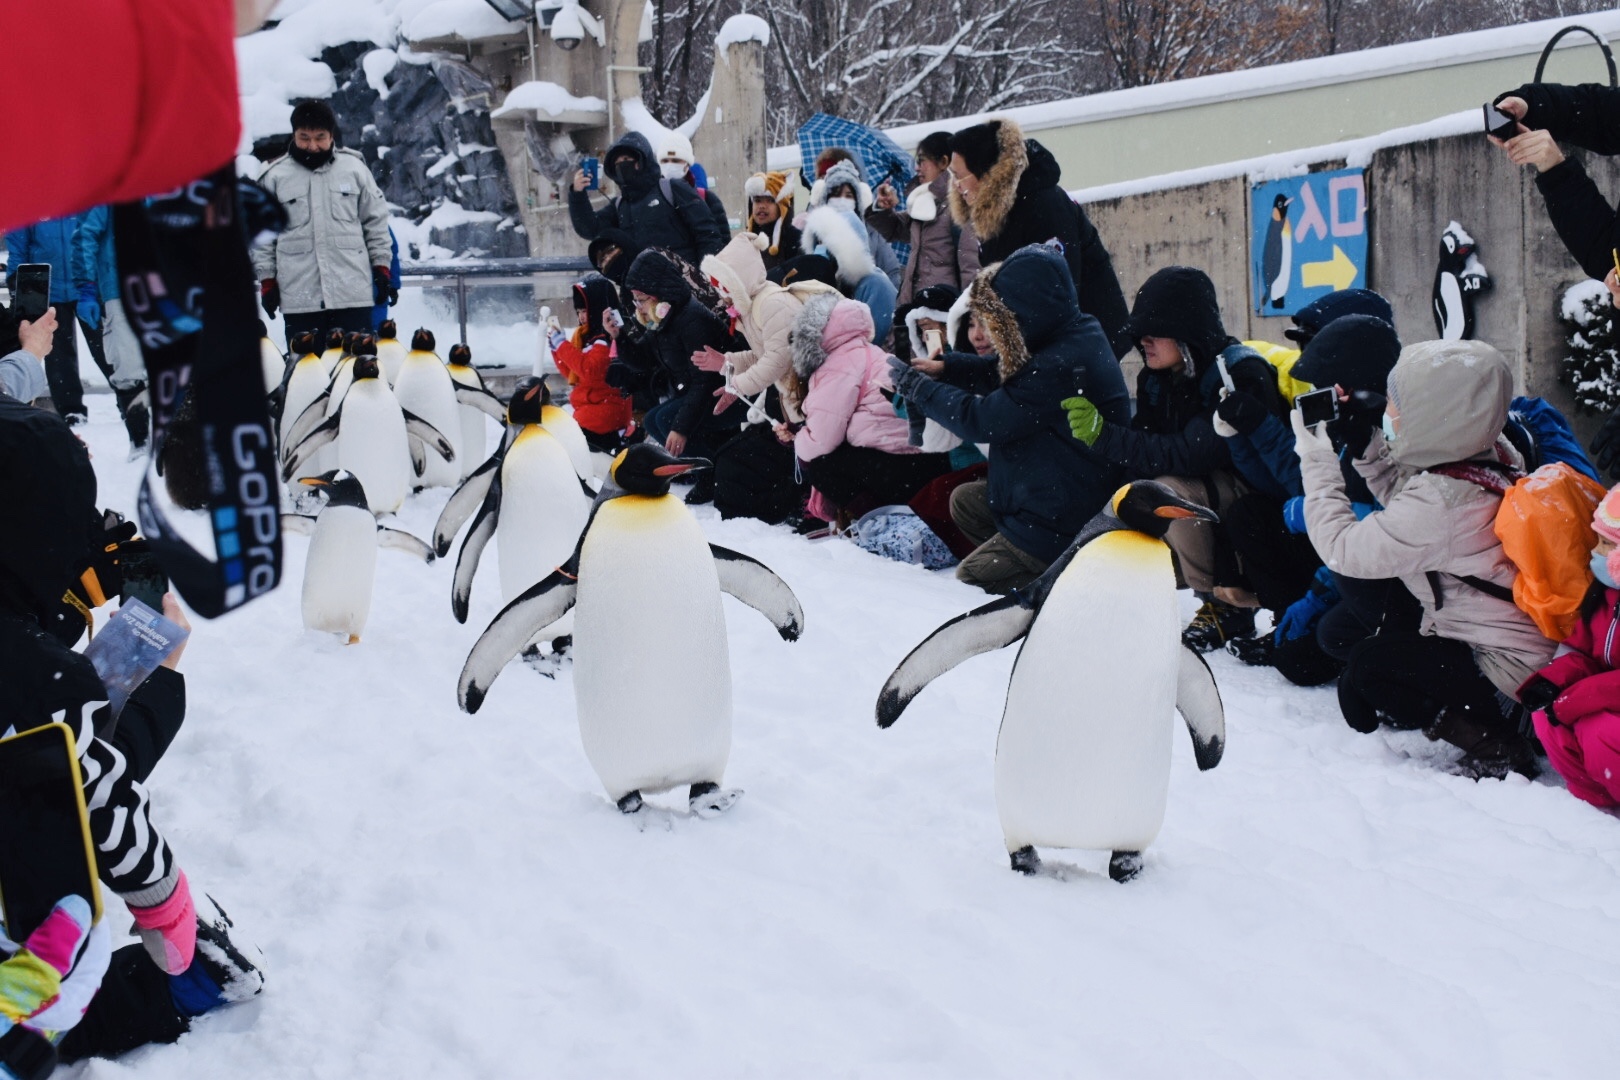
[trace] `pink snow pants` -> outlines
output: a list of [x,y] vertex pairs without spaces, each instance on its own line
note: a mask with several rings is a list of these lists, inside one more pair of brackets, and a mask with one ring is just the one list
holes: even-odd
[[1555,769],[1565,780],[1570,792],[1580,799],[1600,808],[1620,807],[1620,712],[1604,711],[1588,715],[1575,723],[1573,728],[1548,722],[1543,711],[1533,714],[1535,730]]

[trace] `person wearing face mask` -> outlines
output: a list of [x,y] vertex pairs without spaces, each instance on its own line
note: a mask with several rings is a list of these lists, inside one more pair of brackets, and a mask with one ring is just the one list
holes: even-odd
[[871,203],[871,189],[863,182],[853,161],[839,160],[827,172],[812,192],[811,209],[802,226],[802,247],[806,253],[826,256],[834,263],[837,288],[847,296],[866,304],[872,313],[875,343],[886,342],[892,330],[900,268],[891,245],[859,217]]
[[393,249],[388,228],[388,206],[361,153],[337,145],[339,132],[334,113],[324,101],[306,101],[295,107],[290,120],[294,133],[286,155],[269,163],[257,179],[281,204],[288,216],[287,229],[253,251],[254,270],[260,281],[262,306],[272,319],[281,310],[288,339],[305,330],[319,334],[335,329],[371,333],[373,305],[398,299],[390,274]]
[[578,237],[593,242],[606,230],[623,230],[639,248],[665,248],[694,266],[706,255],[718,252],[728,238],[702,196],[689,184],[662,176],[659,162],[647,137],[632,130],[616,140],[602,157],[603,176],[613,181],[621,193],[599,209],[592,206],[584,170],[576,170],[568,197],[570,221]]
[[1382,509],[1357,520],[1329,433],[1304,427],[1296,410],[1292,416],[1305,490],[1304,516],[1309,539],[1333,574],[1364,580],[1398,578],[1423,608],[1417,628],[1384,628],[1351,649],[1338,685],[1341,712],[1352,729],[1372,733],[1382,724],[1425,732],[1465,750],[1461,771],[1476,778],[1534,771],[1529,725],[1516,692],[1552,655],[1554,645],[1516,604],[1473,585],[1469,578],[1510,590],[1518,573],[1494,531],[1503,492],[1522,461],[1502,434],[1514,383],[1509,363],[1496,349],[1480,341],[1430,341],[1404,347],[1388,378],[1385,416],[1354,465]]
[[1534,728],[1551,764],[1564,779],[1571,794],[1604,810],[1620,807],[1620,585],[1620,486],[1614,487],[1598,505],[1592,523],[1598,541],[1590,561],[1595,580],[1580,609],[1576,625],[1565,640],[1558,656],[1534,675],[1520,689],[1520,701],[1533,710]]
[[729,241],[731,228],[725,207],[719,197],[710,187],[706,173],[701,164],[696,163],[690,139],[676,131],[668,131],[662,136],[658,148],[658,160],[661,177],[672,182],[683,182],[691,186],[702,199],[714,219],[723,239]]

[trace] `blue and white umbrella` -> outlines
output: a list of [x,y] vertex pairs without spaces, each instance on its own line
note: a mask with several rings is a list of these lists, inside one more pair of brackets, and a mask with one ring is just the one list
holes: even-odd
[[[803,123],[797,132],[804,180],[807,186],[815,183],[815,159],[825,148],[840,147],[854,154],[860,165],[863,178],[874,190],[886,180],[898,192],[904,193],[914,174],[914,159],[882,131],[845,119],[818,112]],[[908,261],[910,250],[910,243],[890,242],[902,266]]]

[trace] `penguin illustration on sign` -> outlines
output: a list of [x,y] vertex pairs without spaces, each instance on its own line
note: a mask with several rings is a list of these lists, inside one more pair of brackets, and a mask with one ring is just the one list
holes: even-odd
[[731,743],[732,686],[722,591],[763,613],[786,641],[799,638],[804,614],[791,589],[767,567],[746,556],[708,543],[690,509],[669,491],[672,477],[711,465],[703,459],[677,458],[656,444],[643,441],[617,455],[581,540],[566,564],[523,593],[496,616],[469,654],[457,685],[462,709],[476,714],[497,674],[536,634],[572,608],[576,614],[574,680],[582,747],[610,797],[626,815],[643,811],[643,796],[689,784],[688,804],[693,813],[707,818],[728,809],[742,792],[720,789]]
[[1465,340],[1474,338],[1474,306],[1476,298],[1491,287],[1490,276],[1478,257],[1476,243],[1457,221],[1449,221],[1441,237],[1439,259],[1432,294],[1433,311],[1438,334],[1441,340]]
[[410,534],[379,524],[367,504],[367,496],[358,478],[346,471],[336,470],[301,482],[326,495],[319,515],[282,514],[285,530],[313,534],[306,558],[301,607],[305,629],[345,635],[347,644],[357,644],[370,615],[377,551],[379,545],[400,550],[431,563],[435,557],[428,545]]
[[1284,308],[1292,276],[1292,251],[1293,243],[1292,228],[1287,215],[1291,200],[1284,194],[1279,193],[1274,199],[1262,254],[1261,284],[1273,309]]
[[1215,515],[1154,481],[1139,481],[1123,488],[1035,584],[945,623],[911,652],[882,687],[875,711],[880,728],[889,728],[928,683],[970,657],[1023,641],[1011,676],[996,752],[995,789],[1000,821],[1013,870],[1032,875],[1040,868],[1037,846],[1109,850],[1109,876],[1126,882],[1141,870],[1141,852],[1159,833],[1166,808],[1174,711],[1180,711],[1189,729],[1199,769],[1212,769],[1222,758],[1225,740],[1224,712],[1215,682],[1201,655],[1182,645],[1171,551],[1162,539],[1173,521],[1190,518],[1215,520]]

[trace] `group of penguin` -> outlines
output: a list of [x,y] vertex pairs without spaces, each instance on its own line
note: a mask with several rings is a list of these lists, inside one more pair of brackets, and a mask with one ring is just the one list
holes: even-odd
[[[504,606],[471,648],[457,683],[460,706],[475,714],[507,662],[548,642],[554,654],[570,649],[582,747],[612,802],[644,824],[650,808],[643,797],[685,786],[690,813],[706,818],[730,809],[742,791],[721,788],[731,746],[732,686],[722,592],[760,611],[787,642],[802,635],[805,613],[789,585],[756,559],[708,542],[691,510],[670,490],[673,479],[711,462],[674,456],[654,442],[634,443],[600,469],[570,413],[553,404],[541,378],[522,379],[504,406],[481,383],[462,344],[440,362],[430,332],[418,330],[407,352],[384,324],[382,337],[334,334],[320,355],[304,334],[279,377],[283,478],[325,496],[318,515],[284,514],[289,531],[311,532],[303,595],[304,625],[358,640],[367,618],[378,545],[401,548],[427,561],[445,554],[468,521],[452,585],[452,615],[465,623],[473,578],[485,547],[496,541]],[[1113,879],[1130,880],[1162,824],[1167,802],[1173,715],[1178,709],[1189,729],[1199,769],[1214,768],[1225,750],[1224,711],[1212,674],[1199,655],[1181,644],[1172,558],[1163,538],[1172,521],[1215,516],[1154,482],[1128,484],[1035,584],[946,622],[907,655],[882,688],[875,707],[879,728],[889,728],[927,684],[973,656],[1020,642],[997,741],[994,789],[1011,868],[1027,875],[1041,872],[1037,847],[1106,850]],[[397,509],[411,488],[446,482],[448,466],[459,484],[437,520],[431,544],[378,523],[375,515]],[[497,450],[474,469],[466,467],[485,450],[485,416],[498,414],[506,426]],[[623,656],[638,657],[635,678],[625,677]]]

